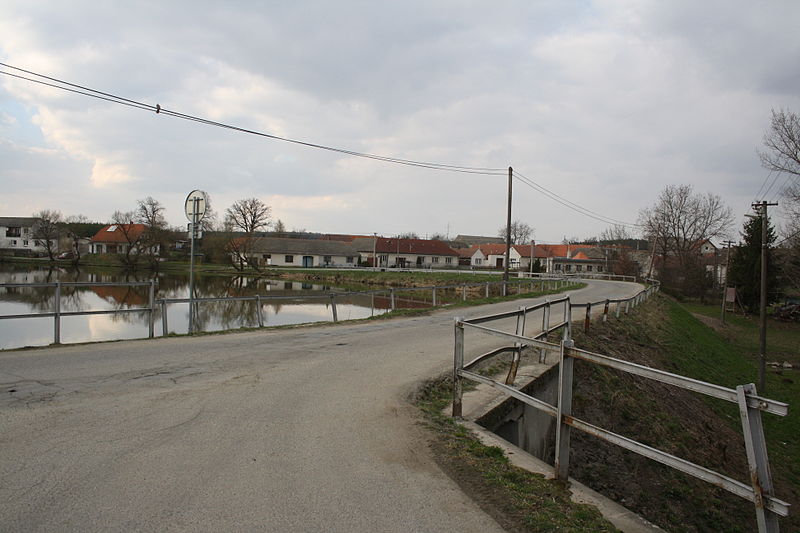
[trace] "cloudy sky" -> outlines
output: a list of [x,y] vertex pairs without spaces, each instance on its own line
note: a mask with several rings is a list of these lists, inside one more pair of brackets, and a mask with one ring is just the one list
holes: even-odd
[[[372,154],[460,166],[515,169],[554,193],[606,217],[633,222],[668,184],[692,184],[698,192],[718,193],[737,214],[737,225],[769,176],[756,157],[773,108],[800,111],[800,1],[681,1],[465,2],[461,1],[127,2],[4,0],[0,5],[0,62],[168,109],[271,134]],[[192,189],[206,190],[220,213],[236,199],[258,196],[289,229],[342,233],[495,234],[506,218],[506,178],[433,170],[374,161],[253,136],[114,104],[0,75],[0,216],[26,216],[45,208],[106,222],[115,210],[133,210],[137,199],[152,196],[165,205],[170,223],[184,225],[183,200]],[[608,225],[565,208],[515,179],[513,217],[533,225],[538,241],[596,235]],[[782,176],[764,199],[777,199]]]

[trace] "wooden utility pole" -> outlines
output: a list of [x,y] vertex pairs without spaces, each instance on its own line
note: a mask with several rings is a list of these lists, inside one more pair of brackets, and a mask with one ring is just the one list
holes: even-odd
[[768,203],[766,200],[761,202],[752,204],[753,208],[760,214],[761,220],[761,263],[760,298],[760,338],[759,347],[760,351],[759,370],[759,391],[762,395],[766,392],[766,336],[767,330],[766,317],[767,295],[767,267],[768,245],[767,238],[768,234],[767,229],[768,218],[767,211],[768,206],[777,206],[777,203]]
[[513,171],[512,167],[508,167],[508,193],[507,216],[507,227],[505,259],[503,279],[504,283],[504,296],[507,289],[507,283],[509,280],[509,267],[510,257],[511,235],[512,203],[512,177]]
[[730,252],[733,241],[728,240],[723,242],[726,246],[726,262],[725,271],[724,284],[722,284],[722,296],[721,317],[721,321],[724,325],[725,321],[726,302],[727,294],[727,286],[728,274],[730,262]]

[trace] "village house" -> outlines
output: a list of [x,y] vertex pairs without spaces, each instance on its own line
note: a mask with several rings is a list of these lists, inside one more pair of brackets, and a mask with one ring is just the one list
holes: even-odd
[[[92,237],[90,247],[90,253],[124,254],[128,252],[135,253],[143,252],[141,245],[142,238],[146,230],[146,225],[132,223],[130,224],[115,224],[107,225],[102,228]],[[160,246],[156,243],[153,247],[155,253],[158,254]]]
[[352,267],[357,266],[359,259],[359,254],[351,243],[340,241],[316,239],[299,239],[285,238],[259,237],[253,239],[252,243],[247,245],[247,249],[244,253],[248,258],[258,261],[258,265],[267,266],[320,267]]
[[459,253],[452,249],[441,241],[435,240],[371,237],[354,239],[353,244],[360,255],[362,261],[368,264],[386,268],[449,268],[456,267],[459,263]]
[[[34,217],[0,217],[0,251],[9,252],[15,255],[38,255],[46,253],[47,250],[43,242],[34,238],[35,232],[39,219]],[[58,242],[51,241],[53,248],[57,250]]]

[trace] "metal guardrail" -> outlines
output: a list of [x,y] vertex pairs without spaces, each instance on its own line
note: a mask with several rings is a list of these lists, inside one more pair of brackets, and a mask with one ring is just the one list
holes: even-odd
[[[570,429],[574,428],[715,485],[755,504],[759,532],[778,532],[778,516],[788,516],[790,504],[774,496],[760,411],[786,417],[788,404],[758,396],[754,384],[741,385],[732,389],[576,348],[571,338],[571,307],[583,307],[587,309],[587,325],[593,304],[572,305],[566,297],[564,322],[551,326],[547,323],[541,333],[534,337],[523,336],[525,316],[533,310],[543,309],[546,317],[551,302],[513,312],[466,320],[457,317],[455,325],[453,417],[462,416],[463,379],[467,379],[490,386],[555,418],[557,422],[554,469],[556,478],[567,481],[569,467]],[[739,408],[749,468],[750,485],[574,417],[571,412],[574,362],[577,358],[582,360],[737,404]],[[558,405],[552,405],[514,388],[512,372],[516,372],[522,349],[528,346],[558,353],[560,358],[558,397]],[[471,329],[512,341],[513,345],[495,349],[464,364],[464,329]],[[511,369],[504,383],[470,371],[476,364],[490,357],[505,352],[513,353]],[[656,284],[628,299],[616,300],[605,300],[603,319],[607,319],[609,303],[617,303],[617,317],[622,303],[626,304],[626,312],[643,302],[659,288]],[[512,334],[482,325],[493,320],[507,319],[514,316],[518,318],[516,332]],[[541,340],[548,332],[561,328],[564,333],[560,345]]]
[[[160,310],[163,337],[168,334],[167,306],[171,304],[188,303],[196,305],[208,302],[230,301],[243,302],[249,301],[257,303],[257,319],[259,328],[264,326],[262,303],[272,300],[293,301],[303,301],[326,300],[330,302],[333,323],[338,321],[337,299],[355,296],[386,295],[390,301],[390,310],[395,311],[406,293],[429,292],[431,296],[431,306],[436,307],[442,303],[442,292],[448,290],[461,291],[461,299],[466,302],[470,288],[482,288],[485,297],[489,297],[492,287],[500,286],[502,296],[508,296],[511,287],[516,287],[517,294],[521,294],[527,285],[533,292],[537,286],[542,290],[568,287],[573,282],[563,279],[546,279],[536,280],[525,279],[519,280],[474,283],[465,283],[437,286],[392,288],[363,291],[354,291],[330,292],[323,294],[284,296],[265,295],[191,298],[155,298],[156,290],[155,279],[148,282],[62,282],[40,283],[0,283],[0,288],[54,288],[55,292],[52,312],[0,315],[0,319],[54,318],[53,344],[61,343],[61,317],[73,316],[136,313],[144,312],[148,314],[148,338],[155,338],[154,329],[156,310]],[[133,287],[149,285],[148,306],[118,309],[78,311],[62,311],[61,306],[62,287],[119,287],[122,286]]]

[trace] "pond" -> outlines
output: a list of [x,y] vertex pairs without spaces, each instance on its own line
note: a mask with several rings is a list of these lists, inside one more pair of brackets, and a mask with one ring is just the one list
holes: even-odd
[[[321,284],[230,275],[199,275],[195,275],[195,297],[200,298],[225,298],[261,295],[261,320],[264,326],[273,326],[332,320],[331,299],[320,297],[334,293],[345,293],[344,289]],[[93,268],[69,269],[40,267],[0,262],[0,284],[17,283],[21,284],[68,282],[108,283],[113,282],[148,282],[155,278],[155,300],[189,298],[189,273],[127,273],[120,271]],[[60,337],[62,344],[148,337],[149,311],[98,315],[65,316],[61,318]],[[61,312],[147,308],[149,301],[149,285],[134,286],[61,286],[60,301]],[[216,331],[259,326],[258,305],[256,301],[217,301],[195,303],[195,331]],[[54,341],[54,319],[50,317],[0,319],[0,349],[48,345]],[[0,316],[55,312],[55,287],[0,287]],[[387,294],[340,295],[336,299],[338,320],[362,319],[387,312],[392,305]],[[168,333],[186,333],[188,329],[189,303],[170,303],[166,306]],[[155,336],[163,335],[162,306],[155,305]],[[398,301],[396,307],[420,307],[424,302]]]

